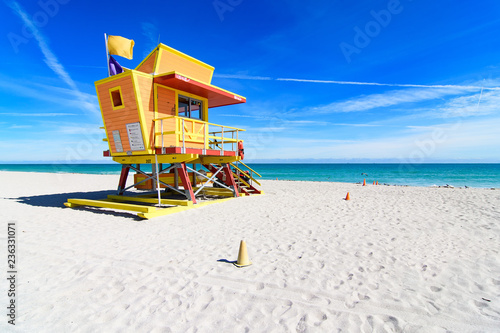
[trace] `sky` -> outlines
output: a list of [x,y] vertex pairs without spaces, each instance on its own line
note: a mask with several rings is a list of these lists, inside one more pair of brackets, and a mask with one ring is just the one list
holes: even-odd
[[248,103],[210,109],[210,122],[245,129],[245,160],[249,162],[394,162],[411,163],[500,162],[500,2],[496,1],[366,0],[295,1],[225,0],[181,1],[100,1],[62,0],[21,1],[3,0],[0,4],[0,46],[2,53],[0,68],[0,163],[29,162],[110,162],[101,153],[109,148],[102,140],[105,136],[94,84],[107,75],[104,33],[126,37],[135,41],[133,60],[115,57],[122,66],[134,68],[161,42],[215,67],[212,84],[246,97]]

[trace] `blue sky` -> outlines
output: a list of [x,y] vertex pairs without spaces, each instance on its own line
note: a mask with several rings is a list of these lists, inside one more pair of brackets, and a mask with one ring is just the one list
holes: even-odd
[[238,0],[174,1],[126,1],[41,0],[42,1],[0,1],[2,61],[0,65],[0,162],[33,161],[108,161],[101,154],[108,147],[101,139],[105,136],[93,82],[107,76],[104,33],[126,37],[135,41],[133,60],[116,57],[123,66],[134,68],[160,41],[215,67],[213,84],[247,97],[247,104],[211,109],[210,122],[248,129],[244,136],[247,161],[404,162],[500,162],[500,3],[496,1],[467,2],[414,0],[366,1],[260,1]]

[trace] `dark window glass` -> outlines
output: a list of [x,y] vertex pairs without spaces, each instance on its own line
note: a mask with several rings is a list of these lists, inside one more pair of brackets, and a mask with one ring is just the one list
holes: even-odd
[[113,106],[116,107],[122,106],[123,104],[121,97],[120,91],[119,90],[115,90],[111,92]]
[[178,116],[196,119],[202,119],[202,109],[203,111],[202,101],[195,99],[179,95],[178,100]]

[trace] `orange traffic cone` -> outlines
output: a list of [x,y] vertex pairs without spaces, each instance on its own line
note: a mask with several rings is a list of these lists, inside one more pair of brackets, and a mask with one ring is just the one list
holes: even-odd
[[375,185],[375,181],[373,181],[373,185]]
[[379,181],[376,181],[376,185],[379,185],[378,182]]
[[366,179],[364,179],[363,182],[363,186],[366,186]]
[[239,251],[238,258],[237,262],[233,264],[237,267],[243,267],[248,266],[252,264],[249,259],[247,250],[246,243],[244,240],[241,240],[240,245]]
[[348,191],[347,194],[345,198],[346,201],[350,200],[350,195]]

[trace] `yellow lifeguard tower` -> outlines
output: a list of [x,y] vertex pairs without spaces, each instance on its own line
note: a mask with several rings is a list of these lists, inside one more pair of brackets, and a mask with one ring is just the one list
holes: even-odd
[[[87,206],[136,211],[140,217],[149,218],[211,203],[216,199],[263,193],[255,186],[260,184],[254,176],[262,177],[241,161],[244,157],[243,141],[239,135],[244,129],[209,123],[209,109],[233,104],[246,103],[246,98],[212,85],[213,67],[161,43],[134,69],[95,82],[99,102],[109,149],[103,153],[122,165],[117,193],[102,200],[70,199],[64,204],[68,207]],[[134,184],[126,186],[129,170],[135,171]],[[152,172],[146,172],[145,165],[150,165]],[[134,195],[124,193],[132,188]]]

